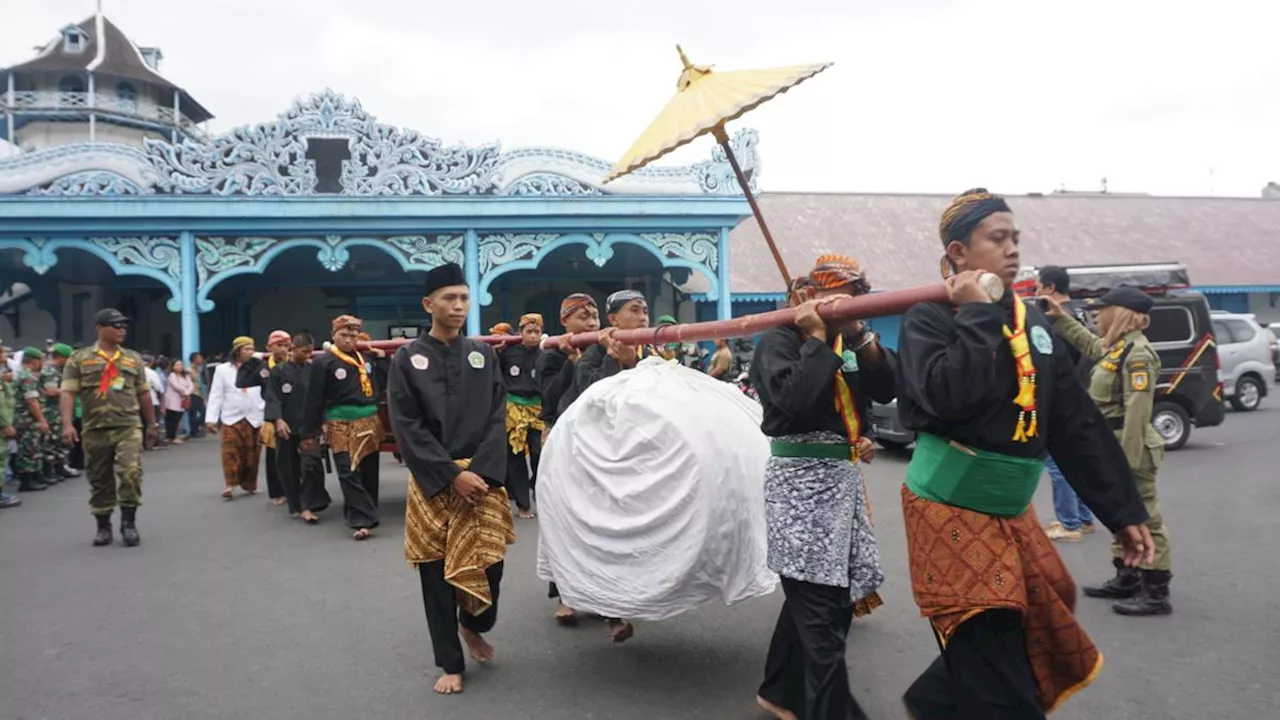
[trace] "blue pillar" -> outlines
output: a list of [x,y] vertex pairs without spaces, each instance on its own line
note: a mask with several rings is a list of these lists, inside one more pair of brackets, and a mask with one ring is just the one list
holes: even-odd
[[718,285],[719,295],[717,303],[717,319],[722,321],[732,319],[732,311],[730,277],[730,256],[729,241],[730,229],[726,227],[721,227],[718,243]]
[[180,251],[181,326],[182,358],[185,364],[193,352],[198,352],[200,341],[199,310],[197,306],[197,289],[196,252],[194,234],[189,231],[184,231],[179,235]]
[[470,296],[470,303],[467,322],[467,335],[481,335],[480,308],[480,283],[479,268],[478,235],[475,230],[467,230],[464,237],[464,269]]

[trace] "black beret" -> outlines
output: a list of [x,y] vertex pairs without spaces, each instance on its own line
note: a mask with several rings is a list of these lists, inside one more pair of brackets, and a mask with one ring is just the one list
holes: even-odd
[[1155,304],[1153,298],[1137,288],[1130,286],[1120,286],[1109,291],[1098,300],[1094,307],[1106,307],[1110,306],[1126,308],[1147,315]]

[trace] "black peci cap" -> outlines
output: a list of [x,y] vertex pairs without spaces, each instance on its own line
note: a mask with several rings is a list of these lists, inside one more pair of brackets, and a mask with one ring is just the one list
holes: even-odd
[[1112,306],[1126,308],[1147,315],[1155,304],[1153,298],[1137,288],[1130,286],[1121,286],[1111,290],[1101,297],[1092,307],[1097,308]]
[[96,326],[103,326],[129,322],[129,318],[115,308],[107,308],[99,311],[94,317],[94,322]]

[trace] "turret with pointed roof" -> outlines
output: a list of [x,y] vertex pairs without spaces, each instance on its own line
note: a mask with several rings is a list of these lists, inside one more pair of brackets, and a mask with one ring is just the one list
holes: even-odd
[[113,23],[99,12],[80,23],[66,26],[30,60],[0,71],[0,112],[5,118],[0,124],[0,139],[10,141],[26,151],[75,142],[94,141],[141,145],[144,137],[172,140],[204,136],[199,125],[213,116],[188,93],[159,73],[162,55],[158,48],[139,48]]

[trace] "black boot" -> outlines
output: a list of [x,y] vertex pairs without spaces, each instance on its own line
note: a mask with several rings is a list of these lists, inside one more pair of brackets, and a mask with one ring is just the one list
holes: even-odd
[[40,480],[37,473],[23,473],[19,474],[20,492],[27,492],[42,491],[47,489],[48,485]]
[[1141,570],[1141,590],[1134,597],[1113,604],[1112,609],[1118,614],[1129,616],[1171,615],[1172,607],[1169,597],[1169,586],[1172,576],[1170,571],[1150,570]]
[[140,537],[135,525],[136,507],[121,507],[121,513],[122,517],[120,530],[123,543],[126,547],[136,547],[140,542]]
[[1120,600],[1131,598],[1138,593],[1142,585],[1142,577],[1139,569],[1126,567],[1121,559],[1113,557],[1113,563],[1117,572],[1114,578],[1107,581],[1100,586],[1087,586],[1083,588],[1084,595],[1091,597]]
[[111,518],[111,514],[95,515],[98,528],[93,541],[93,546],[98,547],[110,545],[113,540]]

